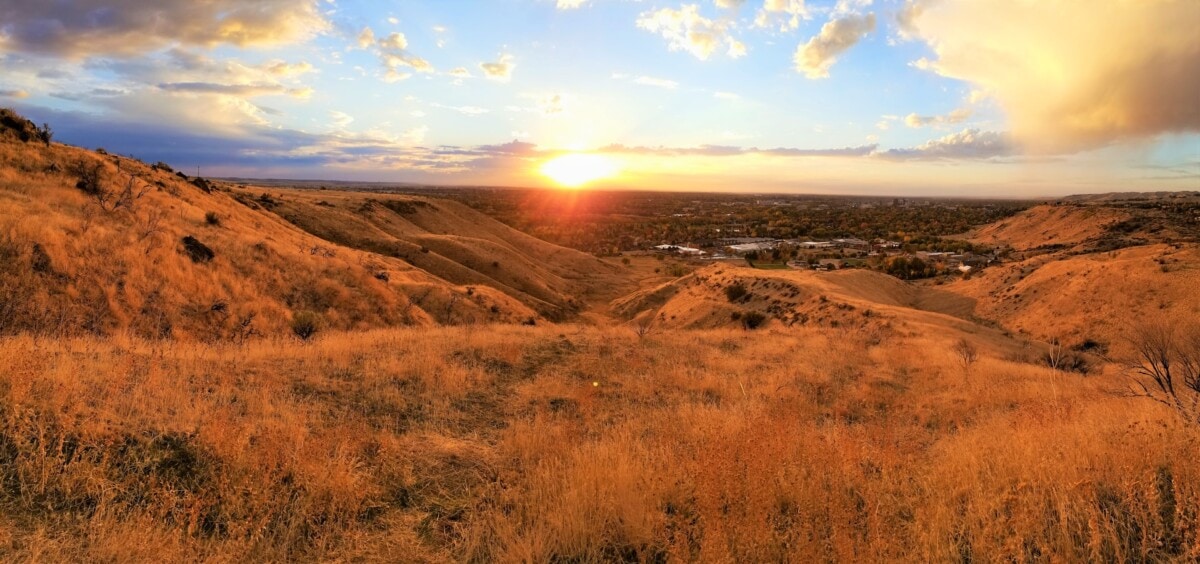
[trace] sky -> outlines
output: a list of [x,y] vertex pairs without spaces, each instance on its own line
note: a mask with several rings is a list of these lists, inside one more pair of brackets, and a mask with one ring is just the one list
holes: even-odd
[[57,141],[124,154],[208,176],[372,181],[464,185],[609,188],[988,197],[1029,197],[1117,191],[1200,190],[1200,2],[1193,0],[455,0],[428,1],[274,0],[0,0],[0,104],[52,126]]

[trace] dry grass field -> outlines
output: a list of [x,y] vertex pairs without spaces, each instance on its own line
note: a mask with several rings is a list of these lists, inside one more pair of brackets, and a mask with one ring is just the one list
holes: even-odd
[[[1200,330],[1186,332],[1199,313],[1196,245],[1159,242],[1104,252],[1079,252],[1120,218],[1098,211],[1102,224],[1067,228],[1079,213],[1040,208],[978,233],[1031,253],[943,287],[920,286],[868,271],[802,272],[638,258],[622,265],[538,241],[453,202],[404,196],[244,187],[183,177],[163,167],[62,145],[21,142],[0,130],[0,560],[38,562],[288,561],[513,562],[975,562],[1195,562],[1200,556],[1200,386],[1195,380],[1167,402],[1129,395],[1162,371],[1136,375],[1135,328],[1150,318],[1178,323],[1166,350],[1180,385],[1200,374]],[[1068,344],[1087,368],[1055,361]],[[1015,238],[1043,231],[1042,244]]]
[[630,330],[564,325],[396,329],[325,335],[314,342],[262,341],[246,346],[106,339],[51,340],[22,337],[0,340],[0,458],[0,551],[10,559],[39,561],[314,560],[489,561],[1173,561],[1199,558],[1200,430],[1152,402],[1114,396],[1124,377],[1109,373],[1084,377],[985,355],[964,369],[943,337],[903,334],[873,346],[848,329],[796,329],[677,331],[638,337]]

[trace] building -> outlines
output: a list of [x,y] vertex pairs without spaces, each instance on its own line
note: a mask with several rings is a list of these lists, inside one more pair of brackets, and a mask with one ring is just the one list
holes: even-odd
[[765,241],[761,242],[757,242],[729,245],[728,247],[734,254],[743,254],[753,252],[758,252],[775,249],[776,244],[774,241]]
[[699,249],[690,247],[668,244],[654,246],[654,249],[661,252],[670,253],[693,256],[697,256],[706,254],[705,252]]

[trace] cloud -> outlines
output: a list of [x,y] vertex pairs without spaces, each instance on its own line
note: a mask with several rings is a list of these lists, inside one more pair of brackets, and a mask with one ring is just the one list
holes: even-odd
[[507,54],[502,54],[498,61],[480,63],[479,67],[484,73],[487,78],[497,80],[508,80],[516,66],[511,55]]
[[330,115],[334,126],[339,129],[344,128],[354,121],[354,118],[348,114],[340,111],[330,111]]
[[313,71],[314,67],[309,62],[289,63],[284,61],[276,60],[268,63],[262,68],[275,77],[289,77],[302,75]]
[[733,9],[740,8],[741,5],[744,4],[745,0],[714,0],[714,4],[719,8],[726,9]]
[[138,0],[77,0],[68,3],[33,0],[17,0],[0,4],[0,50],[43,54],[71,58],[114,56],[131,57],[172,45],[211,47],[221,44],[240,46],[285,44],[308,38],[329,28],[316,0],[260,0],[253,2],[238,0],[164,0],[153,2]]
[[930,126],[936,126],[961,123],[966,120],[972,115],[972,111],[968,108],[959,108],[945,115],[926,116],[922,116],[915,113],[911,113],[905,117],[905,123],[908,127],[915,128]]
[[164,83],[157,85],[161,90],[172,92],[184,92],[197,93],[220,94],[243,97],[249,97],[265,95],[280,94],[288,92],[283,86],[271,84],[224,84],[204,82],[180,82],[178,83]]
[[449,75],[458,78],[468,78],[471,76],[468,70],[464,67],[457,67],[448,72]]
[[489,113],[488,109],[475,106],[452,106],[439,104],[435,103],[430,106],[455,111],[461,114],[471,116]]
[[363,29],[357,37],[357,43],[360,48],[367,49],[371,47],[375,42],[375,35],[373,31],[370,27],[364,27]]
[[741,97],[737,94],[728,92],[718,91],[713,94],[714,98],[725,100],[739,100]]
[[632,81],[637,84],[642,85],[652,86],[665,89],[674,89],[678,87],[678,82],[672,80],[656,78],[647,76],[641,76]]
[[581,7],[586,4],[589,0],[556,0],[556,8],[560,10],[577,9]]
[[929,141],[915,148],[887,150],[876,155],[881,157],[898,160],[967,159],[985,159],[1015,155],[1015,147],[1007,134],[989,131],[981,131],[977,129],[965,129],[960,132],[947,135],[941,138]]
[[14,98],[19,99],[27,98],[29,94],[27,91],[19,89],[0,89],[0,97]]
[[1120,2],[1096,2],[1089,0],[1061,0],[1051,3],[1028,0],[977,0],[970,2],[948,1],[916,4],[904,13],[913,36],[929,44],[935,54],[925,67],[941,75],[966,81],[990,95],[1004,110],[1015,139],[1029,152],[1058,153],[1085,150],[1127,140],[1157,136],[1168,132],[1200,132],[1200,32],[1200,11],[1194,1],[1151,0]]
[[799,46],[794,56],[794,61],[797,71],[803,73],[810,79],[829,77],[829,70],[836,61],[838,56],[854,45],[875,28],[875,15],[871,13],[864,16],[850,15],[830,21],[823,25],[819,34],[811,38],[806,44]]
[[565,112],[564,98],[563,94],[555,93],[542,97],[539,101],[539,109],[543,115],[553,115]]
[[401,70],[407,68],[417,72],[433,72],[434,68],[428,61],[409,52],[407,38],[403,33],[393,32],[384,38],[377,41],[376,45],[379,51],[380,58],[386,70],[385,81],[392,82],[408,78],[411,74]]
[[727,54],[733,59],[745,54],[745,46],[729,34],[730,23],[721,21],[715,21],[700,15],[698,6],[694,4],[680,6],[678,10],[667,8],[641,14],[635,24],[640,28],[660,35],[668,41],[669,49],[673,51],[681,50],[689,53],[701,60],[707,60],[723,44],[727,46]]
[[804,0],[764,0],[762,8],[757,12],[754,25],[761,28],[776,28],[782,32],[798,29],[801,19],[808,19],[809,13]]
[[878,145],[827,149],[772,148],[764,149],[753,147],[748,148],[722,145],[702,145],[695,147],[650,147],[613,144],[595,150],[600,153],[653,155],[658,156],[713,156],[764,155],[784,157],[864,157],[875,154]]

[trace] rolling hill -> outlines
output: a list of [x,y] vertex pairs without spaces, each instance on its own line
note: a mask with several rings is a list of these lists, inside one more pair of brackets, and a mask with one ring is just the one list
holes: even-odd
[[1036,207],[968,235],[972,241],[993,245],[1004,245],[1013,249],[1012,259],[940,288],[975,301],[977,315],[1043,341],[1058,341],[1070,347],[1127,352],[1130,328],[1153,318],[1172,320],[1200,318],[1200,248],[1195,235],[1200,228],[1200,216],[1177,210],[1167,213],[1159,200],[1139,200],[1126,197],[1119,206],[1104,198],[1083,199],[1083,204]]
[[254,334],[279,335],[302,313],[305,322],[329,329],[356,330],[387,326],[571,319],[582,307],[578,297],[623,288],[622,270],[590,256],[533,239],[455,203],[418,198],[364,197],[313,192],[241,189],[117,155],[37,141],[33,125],[8,112],[0,140],[0,333],[105,334],[127,333],[143,337],[181,337],[206,340],[241,339]]

